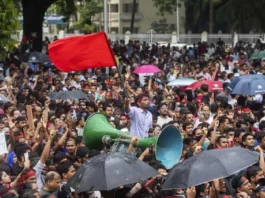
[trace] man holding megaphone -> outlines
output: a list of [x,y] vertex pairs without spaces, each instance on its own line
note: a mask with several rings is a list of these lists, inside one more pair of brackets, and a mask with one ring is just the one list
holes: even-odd
[[128,114],[130,118],[131,125],[130,126],[130,135],[135,136],[141,138],[147,138],[149,129],[152,127],[152,115],[147,109],[149,106],[150,105],[149,98],[147,95],[139,95],[136,99],[136,103],[137,107],[132,107],[131,105],[130,98],[126,98],[125,105],[125,109]]

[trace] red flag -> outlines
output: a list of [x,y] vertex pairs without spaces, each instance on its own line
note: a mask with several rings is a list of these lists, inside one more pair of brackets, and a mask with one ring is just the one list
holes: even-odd
[[90,68],[94,68],[109,67],[117,65],[116,64],[115,58],[109,45],[105,32],[101,32],[99,33],[87,35],[70,37],[58,40],[50,44],[48,48],[49,55],[51,62],[55,65],[57,69],[66,72],[75,71],[79,71],[84,70]]

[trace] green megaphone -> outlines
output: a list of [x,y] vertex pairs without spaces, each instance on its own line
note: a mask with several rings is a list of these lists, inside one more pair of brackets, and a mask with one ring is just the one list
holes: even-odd
[[[149,138],[139,139],[136,146],[145,149],[151,146],[149,145],[154,145],[156,153],[155,152],[157,160],[161,161],[164,166],[169,169],[173,167],[180,159],[182,153],[183,145],[182,138],[180,132],[174,125],[170,125],[164,128],[159,136]],[[105,137],[109,137],[108,141],[117,142],[124,142],[129,144],[133,136],[128,135],[113,127],[109,122],[107,118],[104,114],[100,113],[95,113],[90,116],[85,123],[84,132],[83,136],[85,145],[90,149],[103,149],[106,142]]]

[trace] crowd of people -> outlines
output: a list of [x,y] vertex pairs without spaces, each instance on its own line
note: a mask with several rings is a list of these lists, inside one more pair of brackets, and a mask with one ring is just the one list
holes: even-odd
[[[265,139],[265,109],[263,95],[250,96],[230,94],[226,89],[227,85],[237,77],[248,74],[265,74],[265,59],[254,61],[249,59],[252,53],[260,49],[259,45],[253,46],[239,44],[233,47],[227,47],[223,41],[219,40],[216,44],[199,43],[189,48],[184,47],[180,49],[176,47],[155,45],[150,46],[146,43],[131,41],[127,44],[123,41],[119,41],[110,43],[118,63],[118,67],[90,69],[80,72],[65,73],[57,70],[55,66],[47,66],[41,63],[22,62],[20,58],[21,54],[19,48],[9,53],[5,60],[1,63],[0,72],[0,94],[9,100],[0,100],[0,133],[1,137],[0,174],[0,197],[7,198],[15,197],[28,198],[39,198],[56,197],[60,198],[77,197],[83,198],[88,197],[110,197],[102,192],[85,192],[77,194],[73,188],[67,184],[78,168],[90,158],[108,150],[88,149],[84,144],[83,139],[84,127],[86,120],[92,113],[99,112],[105,114],[112,126],[132,136],[131,146],[135,146],[138,139],[156,136],[168,125],[173,125],[179,129],[183,140],[183,149],[180,162],[207,150],[234,147],[241,147],[260,153],[260,162],[233,176],[231,186],[234,193],[237,197],[265,197],[265,186],[264,177],[265,165],[264,161]],[[148,148],[137,157],[147,163],[158,171],[158,175],[146,181],[121,187],[113,190],[112,197],[185,197],[189,198],[202,197],[223,197],[232,196],[227,190],[229,185],[225,179],[214,180],[214,187],[208,183],[186,189],[178,189],[162,192],[161,187],[168,171],[161,162],[157,161],[153,152]],[[219,81],[223,83],[223,91],[211,91],[206,83],[193,91],[186,91],[184,87],[176,87],[166,86],[169,82],[181,78],[191,78],[198,81],[207,80]],[[81,90],[87,95],[86,99],[50,100],[49,96],[53,92]],[[138,75],[132,72],[138,67],[147,64],[156,65],[162,71],[151,76]],[[32,65],[38,66],[33,69]]]

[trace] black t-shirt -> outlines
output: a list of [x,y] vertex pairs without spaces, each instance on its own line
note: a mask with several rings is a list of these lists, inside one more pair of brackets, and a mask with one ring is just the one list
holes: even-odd
[[58,198],[69,198],[71,196],[72,190],[71,192],[71,188],[67,183],[63,183],[65,184],[62,184],[58,192]]

